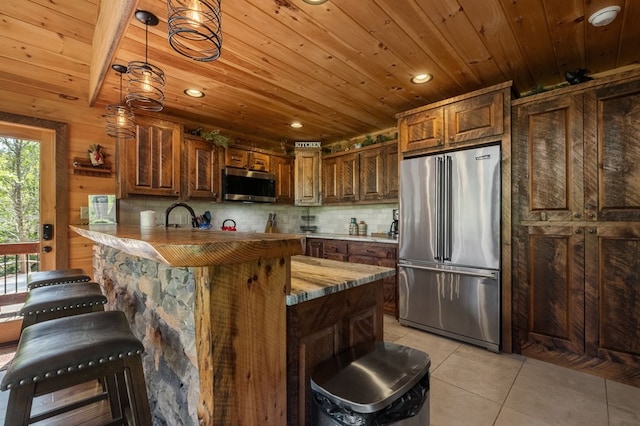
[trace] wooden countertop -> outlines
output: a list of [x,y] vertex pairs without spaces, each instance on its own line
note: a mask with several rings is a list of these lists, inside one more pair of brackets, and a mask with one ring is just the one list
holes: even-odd
[[286,296],[286,304],[289,306],[365,284],[395,275],[395,268],[391,268],[354,263],[350,263],[306,256],[293,256],[291,260],[291,293]]
[[250,232],[234,232],[188,228],[169,228],[157,227],[143,230],[138,226],[116,225],[71,225],[70,229],[95,242],[121,250],[129,254],[177,267],[192,267],[234,263],[238,263],[261,258],[287,257],[303,253],[303,237],[290,234],[269,234]]

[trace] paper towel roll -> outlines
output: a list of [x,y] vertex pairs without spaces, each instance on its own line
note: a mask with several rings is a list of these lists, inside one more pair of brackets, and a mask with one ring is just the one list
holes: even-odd
[[154,211],[141,211],[140,214],[140,224],[141,228],[150,228],[155,227],[156,223],[156,212]]

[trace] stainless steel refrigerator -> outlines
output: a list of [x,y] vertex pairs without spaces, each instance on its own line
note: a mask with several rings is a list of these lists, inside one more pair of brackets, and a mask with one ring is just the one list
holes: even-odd
[[501,190],[500,147],[496,145],[402,160],[400,166],[399,285],[399,317],[400,323],[478,345],[497,352],[500,348],[500,320]]

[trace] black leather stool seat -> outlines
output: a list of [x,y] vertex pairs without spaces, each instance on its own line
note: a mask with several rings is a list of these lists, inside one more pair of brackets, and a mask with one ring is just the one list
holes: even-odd
[[89,277],[83,269],[77,268],[75,269],[63,269],[48,271],[35,272],[29,275],[27,282],[27,286],[29,290],[39,287],[64,283],[85,282],[91,281],[91,277]]
[[57,318],[100,310],[104,310],[103,305],[107,303],[107,298],[103,295],[99,284],[91,282],[87,283],[69,283],[40,287],[32,289],[28,294],[25,303],[19,313],[24,317],[23,322],[22,329],[39,322]]
[[[149,408],[140,355],[144,349],[142,344],[132,333],[124,313],[120,311],[101,311],[60,318],[35,324],[23,330],[15,356],[0,384],[0,389],[11,391],[7,408],[6,425],[28,424],[33,397],[49,393],[91,380],[105,378],[107,393],[112,412],[120,410],[119,416],[129,408],[137,424],[151,424]],[[58,408],[56,413],[41,417],[46,418],[60,413]]]

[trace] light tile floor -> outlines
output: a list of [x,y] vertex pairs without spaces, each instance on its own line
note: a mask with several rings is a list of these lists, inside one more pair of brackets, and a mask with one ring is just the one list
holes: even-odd
[[400,325],[393,317],[385,316],[384,330],[385,340],[421,350],[430,355],[431,388],[430,395],[431,426],[473,425],[518,426],[569,425],[592,426],[623,426],[640,425],[640,389],[594,376],[513,354],[495,354],[487,350]]
[[[384,332],[385,340],[421,350],[429,354],[431,361],[430,413],[432,426],[483,426],[487,425],[512,426],[578,425],[583,426],[640,426],[640,388],[633,387],[513,354],[496,354],[480,348],[400,325],[393,317],[385,316]],[[0,424],[4,421],[8,392],[0,392]]]

